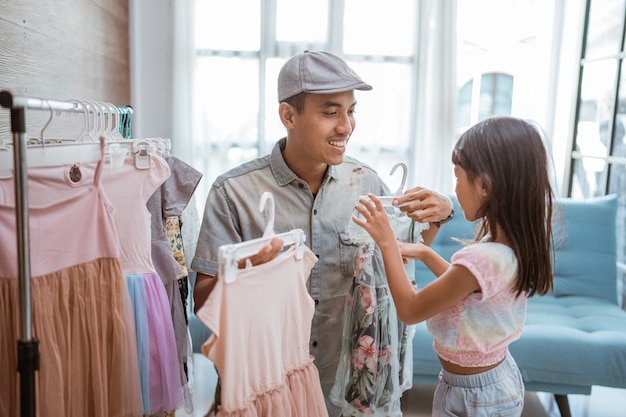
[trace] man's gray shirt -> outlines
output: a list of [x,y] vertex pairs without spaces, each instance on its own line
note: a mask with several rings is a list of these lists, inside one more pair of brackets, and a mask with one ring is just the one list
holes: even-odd
[[210,191],[206,204],[195,255],[190,268],[197,272],[215,276],[218,270],[218,250],[221,245],[236,243],[261,237],[267,225],[268,215],[259,211],[259,204],[262,194],[267,191],[272,192],[275,203],[275,234],[287,232],[293,229],[303,229],[306,235],[306,244],[319,259],[312,271],[308,283],[308,290],[315,303],[315,312],[311,327],[310,352],[319,371],[322,387],[331,416],[340,415],[340,411],[330,404],[328,396],[334,382],[341,349],[342,320],[346,299],[353,279],[356,246],[351,243],[345,232],[359,197],[372,193],[376,195],[390,195],[388,188],[372,168],[346,156],[342,164],[329,167],[317,195],[313,195],[307,184],[287,167],[281,152],[287,142],[284,138],[277,142],[271,154],[258,158],[233,169],[217,178]]

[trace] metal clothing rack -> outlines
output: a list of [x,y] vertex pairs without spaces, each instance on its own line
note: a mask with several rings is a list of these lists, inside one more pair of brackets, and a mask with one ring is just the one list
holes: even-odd
[[27,142],[26,109],[66,112],[83,112],[87,111],[76,102],[37,98],[14,95],[8,91],[2,90],[0,94],[0,106],[10,109],[11,129],[13,140],[13,162],[15,183],[16,215],[16,226],[18,250],[18,271],[20,306],[20,317],[21,337],[18,341],[18,371],[20,375],[20,408],[22,417],[34,417],[36,413],[35,376],[35,371],[39,370],[40,361],[39,357],[38,340],[32,337],[31,324],[30,258],[29,249],[28,186],[26,151]]

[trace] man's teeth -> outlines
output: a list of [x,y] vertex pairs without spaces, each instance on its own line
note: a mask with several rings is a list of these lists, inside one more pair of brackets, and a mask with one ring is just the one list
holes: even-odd
[[339,141],[330,141],[329,143],[334,146],[346,146],[347,142],[347,140],[341,140]]

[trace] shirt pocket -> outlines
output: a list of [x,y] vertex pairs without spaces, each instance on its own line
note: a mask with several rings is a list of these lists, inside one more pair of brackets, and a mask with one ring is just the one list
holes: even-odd
[[348,232],[344,231],[339,231],[339,258],[340,268],[341,272],[344,277],[351,278],[354,276],[355,264],[355,258],[356,254],[357,246],[350,237]]

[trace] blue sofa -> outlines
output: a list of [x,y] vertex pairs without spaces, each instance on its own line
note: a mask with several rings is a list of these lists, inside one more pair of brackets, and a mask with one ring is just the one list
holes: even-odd
[[[584,200],[560,199],[562,220],[555,236],[562,236],[556,252],[554,292],[544,296],[535,296],[529,299],[525,327],[519,340],[510,345],[510,351],[520,368],[527,390],[554,393],[562,417],[571,416],[566,394],[590,394],[592,385],[626,388],[626,312],[619,306],[617,290],[616,195]],[[432,348],[432,338],[424,323],[419,323],[413,341],[414,383],[436,383],[441,366]],[[460,248],[460,244],[451,238],[473,238],[474,224],[465,220],[456,199],[453,198],[457,215],[453,220],[443,226],[432,246],[436,251],[449,260],[452,254]],[[422,287],[434,279],[434,275],[420,263],[416,262],[416,282]]]

